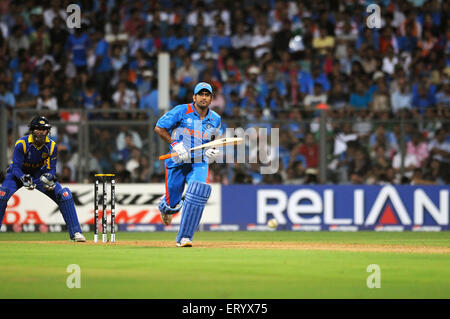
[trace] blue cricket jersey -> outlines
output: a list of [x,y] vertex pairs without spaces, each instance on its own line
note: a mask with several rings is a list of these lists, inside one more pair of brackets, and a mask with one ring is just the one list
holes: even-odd
[[73,57],[73,62],[77,67],[82,66],[87,66],[87,49],[91,46],[90,41],[88,35],[84,33],[79,37],[72,35],[69,36],[66,43],[66,50],[71,50]]
[[25,174],[29,174],[35,177],[48,172],[55,176],[56,171],[57,155],[57,144],[52,140],[47,137],[45,143],[39,148],[33,144],[33,137],[31,134],[23,137],[18,140],[15,145],[13,156],[8,172],[12,174],[19,179]]
[[[211,141],[213,137],[221,136],[223,132],[221,125],[221,117],[215,112],[210,109],[202,121],[192,102],[191,104],[184,104],[176,106],[161,117],[156,124],[156,126],[166,129],[174,140],[180,143],[182,143],[187,150],[189,149]],[[202,157],[201,161],[207,163],[207,158],[204,157],[202,150],[191,152],[192,163],[197,157]],[[180,165],[183,163],[176,163],[171,159],[166,159],[166,165],[168,168]]]

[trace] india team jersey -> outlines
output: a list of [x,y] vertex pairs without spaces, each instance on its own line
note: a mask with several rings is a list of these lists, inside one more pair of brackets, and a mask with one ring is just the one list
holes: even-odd
[[49,172],[54,175],[56,171],[57,153],[57,144],[52,140],[47,137],[45,143],[40,147],[36,147],[33,143],[33,137],[31,134],[23,137],[18,140],[15,145],[12,161],[8,171],[18,178],[19,178],[24,174],[28,174],[35,176],[37,172],[42,173]]
[[[215,112],[210,109],[202,121],[193,104],[183,104],[175,107],[163,115],[158,121],[156,126],[166,129],[174,140],[183,144],[186,149],[192,148],[208,142],[218,136],[222,135],[223,131],[221,127],[221,117]],[[203,150],[191,152],[192,163],[201,157],[201,161],[207,162],[207,159],[203,155]],[[173,167],[181,164],[176,163],[171,159],[167,159],[166,162],[167,167]]]

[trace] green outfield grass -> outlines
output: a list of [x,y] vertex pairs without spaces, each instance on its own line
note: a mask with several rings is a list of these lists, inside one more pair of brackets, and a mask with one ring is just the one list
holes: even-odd
[[[0,233],[0,298],[156,298],[207,299],[226,298],[281,298],[285,299],[318,298],[450,298],[450,253],[375,252],[361,251],[264,249],[234,248],[175,248],[174,243],[175,233],[117,233],[118,245],[71,243],[67,240],[67,234],[55,233]],[[199,242],[241,242],[259,241],[262,245],[267,242],[290,242],[336,244],[352,244],[427,247],[433,248],[450,247],[450,232],[416,233],[412,232],[396,233],[360,232],[355,233],[311,232],[199,232],[194,239]],[[381,288],[369,289],[366,284],[368,274],[367,265],[378,264],[381,270]],[[66,282],[69,275],[66,268],[71,264],[77,264],[81,271],[81,288],[68,289]],[[151,241],[169,241],[166,247],[151,246]],[[135,241],[149,241],[150,245],[137,245]],[[65,240],[67,244],[50,242]],[[92,234],[86,234],[88,239],[92,240]],[[24,241],[44,241],[31,243]]]

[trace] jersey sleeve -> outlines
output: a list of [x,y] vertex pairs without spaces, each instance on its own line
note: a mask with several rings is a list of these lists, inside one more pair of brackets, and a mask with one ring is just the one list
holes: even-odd
[[50,174],[54,175],[56,174],[57,156],[57,152],[58,150],[57,145],[53,140],[51,143],[50,149],[50,153],[48,159],[47,159],[45,168],[47,172],[52,173]]
[[179,105],[166,113],[160,118],[156,124],[157,127],[160,127],[168,130],[172,130],[177,127],[182,119],[182,118],[184,111],[184,105]]
[[26,142],[23,140],[18,140],[15,145],[15,147],[13,153],[12,161],[11,166],[11,170],[14,176],[20,179],[24,174],[22,170],[22,167],[24,160],[26,149]]
[[218,136],[222,136],[223,134],[223,129],[221,121],[221,119],[219,119],[218,124],[217,131],[216,129],[217,135]]
[[223,135],[223,130],[222,126],[221,117],[219,116],[217,116],[216,120],[215,118],[214,128],[214,132],[211,134],[215,136],[215,140]]

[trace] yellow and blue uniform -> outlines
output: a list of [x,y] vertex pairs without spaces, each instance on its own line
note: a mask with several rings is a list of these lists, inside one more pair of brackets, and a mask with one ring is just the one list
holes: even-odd
[[15,144],[12,160],[8,169],[5,179],[0,187],[0,226],[3,219],[8,200],[17,190],[23,186],[22,177],[26,174],[30,175],[37,189],[52,199],[59,207],[66,223],[71,239],[76,232],[82,232],[78,221],[71,193],[68,188],[63,188],[59,183],[55,182],[55,188],[51,190],[46,190],[40,178],[44,173],[49,173],[54,176],[56,172],[57,156],[57,144],[47,136],[44,144],[38,148],[34,142],[33,135],[29,134],[19,139]]
[[[200,221],[205,206],[211,192],[211,188],[208,184],[208,159],[204,154],[204,150],[192,151],[190,157],[190,161],[180,162],[178,158],[170,158],[165,161],[165,194],[158,207],[163,214],[173,214],[179,211],[184,206],[179,231],[177,235],[177,243],[180,243],[182,238],[188,238],[192,241],[193,235]],[[195,108],[194,104],[183,104],[175,107],[160,118],[155,126],[166,129],[174,141],[171,145],[171,152],[173,144],[182,143],[186,150],[211,141],[216,137],[222,135],[221,118],[216,112],[209,110],[205,117],[202,119]],[[187,189],[184,204],[181,199],[185,186],[187,182]],[[212,93],[211,87],[206,85],[208,91]],[[201,84],[200,88],[204,88],[205,84]],[[197,94],[196,90],[193,94]]]
[[8,170],[8,173],[12,173],[18,180],[25,174],[30,174],[33,178],[35,177],[39,178],[42,174],[48,172],[55,176],[57,157],[57,144],[52,140],[47,137],[45,142],[41,147],[36,147],[34,143],[32,133],[21,138],[15,143],[15,147],[11,164]]

